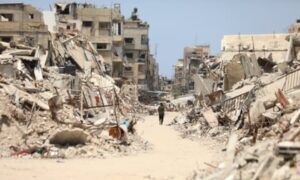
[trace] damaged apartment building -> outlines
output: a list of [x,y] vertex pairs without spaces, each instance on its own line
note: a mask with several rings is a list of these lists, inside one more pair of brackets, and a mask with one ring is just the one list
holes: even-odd
[[[92,42],[96,50],[103,56],[107,73],[112,76],[116,80],[121,82],[125,79],[134,84],[137,84],[140,89],[152,89],[154,88],[151,81],[159,78],[151,77],[156,74],[153,72],[157,71],[150,68],[156,68],[156,66],[151,66],[149,48],[149,25],[138,18],[137,10],[135,7],[130,18],[126,19],[121,14],[120,4],[114,4],[112,8],[97,8],[96,6],[89,4],[66,3],[62,4],[56,3],[57,30],[63,32],[69,31],[72,32],[79,32]],[[148,87],[148,82],[152,86]],[[156,62],[153,63],[157,66]]]
[[22,43],[30,46],[34,46],[39,44],[46,48],[47,46],[49,34],[46,26],[43,21],[42,13],[32,6],[31,5],[27,5],[20,3],[13,3],[9,4],[0,4],[0,41],[7,42],[13,42],[11,41]]
[[114,77],[120,77],[122,73],[122,58],[123,54],[122,49],[122,36],[123,16],[121,15],[120,4],[115,4],[113,8],[98,8],[91,4],[79,4],[75,3],[61,4],[55,4],[57,21],[57,32],[77,32],[83,34],[86,38],[92,42],[96,50],[103,56],[107,71]]
[[140,89],[147,89],[148,86],[147,81],[147,74],[149,75],[148,67],[149,63],[150,56],[149,51],[149,26],[147,22],[143,22],[138,16],[138,10],[135,8],[130,18],[125,20],[124,25],[124,52],[125,56],[124,71],[124,76],[131,81],[139,86]]
[[[180,60],[175,67],[176,89],[181,86],[184,85],[190,89],[194,89],[193,93],[204,96],[214,93],[223,93],[240,86],[239,82],[246,79],[260,77],[264,74],[268,74],[276,72],[284,74],[292,72],[295,65],[291,65],[292,60],[295,59],[294,63],[298,63],[300,59],[300,39],[297,33],[299,22],[299,20],[289,28],[289,33],[253,34],[225,35],[221,42],[221,55],[217,57],[201,55],[191,51],[187,52],[187,47],[185,50],[185,54],[184,59]],[[202,61],[195,61],[195,60],[202,58],[203,57]],[[189,60],[197,62],[192,64]]]
[[[288,34],[256,34],[254,35],[228,35],[223,37],[221,44],[222,49],[222,53],[220,58],[224,64],[224,90],[229,90],[237,82],[248,77],[256,76],[260,76],[262,73],[260,68],[266,72],[272,72],[276,69],[284,73],[289,69],[287,63],[289,58],[293,40],[289,40],[293,37]],[[251,64],[251,67],[247,67],[247,64]]]
[[194,75],[199,74],[199,66],[203,63],[205,59],[209,58],[210,49],[210,45],[197,45],[193,47],[185,47],[184,50],[184,55],[183,59],[179,59],[177,64],[175,66],[175,77],[176,89],[180,89],[181,93],[186,93],[194,90],[195,83],[194,80]]

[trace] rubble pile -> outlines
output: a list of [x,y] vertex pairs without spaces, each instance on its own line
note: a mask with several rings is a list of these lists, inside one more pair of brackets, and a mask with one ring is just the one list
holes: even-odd
[[53,158],[64,157],[70,158],[75,157],[104,157],[113,154],[117,155],[134,153],[149,148],[148,144],[143,141],[135,132],[134,126],[140,119],[135,109],[141,105],[131,98],[124,95],[111,77],[107,75],[102,58],[93,48],[90,42],[80,35],[76,34],[51,34],[51,41],[48,48],[26,46],[15,42],[8,43],[0,42],[0,110],[0,138],[2,139],[0,147],[0,157],[21,156]]
[[299,61],[295,58],[284,63],[278,64],[269,59],[264,59],[256,58],[254,53],[251,55],[241,53],[234,56],[231,62],[223,62],[213,69],[217,72],[208,71],[209,66],[199,67],[199,74],[195,75],[195,86],[196,90],[195,99],[193,106],[188,106],[182,111],[182,115],[175,118],[171,125],[183,133],[183,137],[195,138],[210,137],[224,145],[227,157],[219,165],[215,164],[210,172],[206,171],[199,171],[194,174],[193,179],[197,178],[206,179],[268,179],[271,177],[275,179],[297,178],[297,159],[300,152],[299,145],[300,135],[299,131],[300,107],[300,80],[300,74]]

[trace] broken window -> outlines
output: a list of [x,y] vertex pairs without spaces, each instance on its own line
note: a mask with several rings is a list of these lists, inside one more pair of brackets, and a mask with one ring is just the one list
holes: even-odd
[[11,42],[12,41],[12,37],[8,37],[5,36],[1,37],[0,36],[0,41],[7,42]]
[[13,14],[0,14],[0,21],[3,22],[12,22],[13,20]]
[[124,38],[125,44],[133,44],[134,43],[134,39],[132,38]]
[[111,28],[111,24],[108,22],[100,22],[99,25],[99,29],[102,30],[110,30]]
[[140,55],[140,58],[145,59],[146,57],[146,53],[145,55],[144,53]]
[[29,19],[32,19],[30,20],[34,19],[34,14],[29,14],[28,18],[29,16]]
[[124,67],[124,70],[127,71],[132,71],[132,67]]
[[108,48],[108,45],[105,43],[97,43],[96,46],[97,50],[104,50]]
[[141,35],[141,44],[148,44],[148,36],[146,35]]
[[93,22],[91,21],[83,21],[82,24],[83,27],[92,27],[93,26]]
[[140,54],[139,59],[138,61],[144,63],[146,58],[146,54],[145,53],[141,53],[143,54]]
[[133,53],[125,53],[125,56],[130,59],[133,59]]

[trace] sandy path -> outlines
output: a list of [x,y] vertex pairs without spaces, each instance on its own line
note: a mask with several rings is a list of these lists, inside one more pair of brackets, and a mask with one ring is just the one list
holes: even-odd
[[[156,116],[147,116],[144,122],[138,124],[137,129],[139,134],[153,145],[153,150],[146,153],[124,157],[104,159],[81,159],[63,160],[59,162],[55,160],[9,159],[0,159],[0,180],[14,180],[18,179],[27,180],[31,179],[56,180],[64,179],[62,180],[103,179],[176,179],[185,179],[196,167],[206,168],[203,162],[209,162],[215,159],[214,155],[206,146],[202,145],[198,142],[194,142],[187,139],[182,139],[177,132],[170,127],[158,125],[158,121]],[[177,114],[174,113],[167,113],[166,118],[166,124]]]

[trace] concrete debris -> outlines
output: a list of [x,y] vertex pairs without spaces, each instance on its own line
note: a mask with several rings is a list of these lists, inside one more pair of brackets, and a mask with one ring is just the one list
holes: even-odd
[[[299,120],[300,116],[299,89],[299,84],[300,70],[295,52],[288,55],[289,62],[278,59],[274,62],[271,57],[267,58],[262,58],[259,53],[250,51],[246,53],[237,51],[236,53],[228,49],[220,58],[221,63],[216,67],[204,66],[199,66],[194,75],[194,98],[190,106],[186,104],[179,110],[183,113],[174,119],[171,125],[182,133],[182,136],[194,139],[204,137],[211,137],[216,141],[223,144],[225,150],[229,158],[211,171],[207,172],[199,171],[197,177],[201,179],[268,179],[271,177],[276,180],[279,177],[290,179],[298,179],[297,167],[289,165],[295,163],[295,160],[300,152],[299,140],[300,140]],[[206,57],[205,62],[215,62],[214,58]],[[294,49],[295,43],[288,47]],[[176,99],[171,102],[180,101]],[[228,45],[228,48],[233,46]]]
[[218,120],[216,116],[212,110],[213,109],[209,108],[207,109],[203,109],[202,113],[204,117],[207,121],[210,126],[210,127],[214,127],[218,126]]
[[[108,156],[113,153],[126,154],[140,150],[144,150],[148,148],[141,138],[135,132],[135,125],[139,119],[138,113],[148,112],[149,108],[138,102],[138,94],[130,95],[117,86],[113,78],[106,74],[103,59],[92,46],[90,42],[79,34],[59,33],[52,33],[48,49],[45,49],[41,46],[28,46],[14,42],[8,43],[0,42],[0,116],[0,138],[4,140],[0,142],[0,157],[19,156],[29,155],[38,158],[54,158],[99,157]],[[127,124],[122,119],[126,119]],[[113,130],[117,127],[117,132]]]

